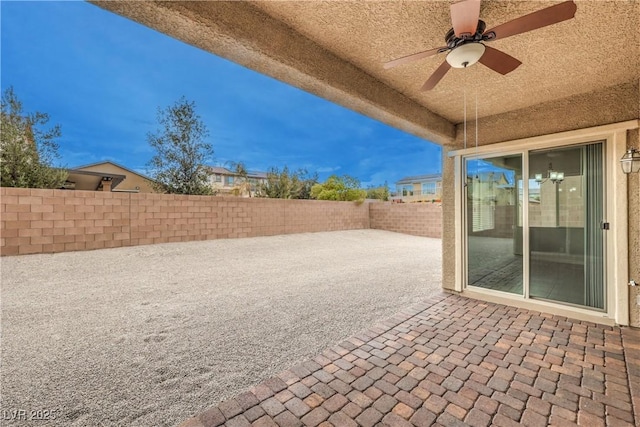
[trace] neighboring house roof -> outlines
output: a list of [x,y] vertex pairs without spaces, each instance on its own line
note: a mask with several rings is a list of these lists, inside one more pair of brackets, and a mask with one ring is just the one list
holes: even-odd
[[[210,173],[217,174],[233,176],[238,176],[237,173],[224,167],[210,166],[209,169]],[[250,178],[267,179],[267,172],[255,171],[247,171],[247,176]]]
[[423,182],[428,182],[439,181],[443,178],[441,174],[423,174],[425,175],[420,175],[405,177],[395,183],[397,184],[395,185],[408,184]]
[[[102,180],[106,179],[111,181],[111,191],[135,191],[152,192],[153,190],[151,184],[153,180],[146,176],[114,162],[110,161],[103,161],[80,166],[67,170],[69,175],[67,179],[68,183],[73,185],[76,190],[88,190],[92,191],[99,190],[102,185]],[[123,184],[116,190],[116,187],[121,184]],[[124,184],[121,183],[126,180]]]
[[235,173],[228,169],[223,167],[211,166],[209,168],[210,173],[219,174],[232,175],[236,174]]
[[248,171],[248,176],[251,178],[265,179],[268,177],[267,172],[252,171]]
[[97,162],[90,164],[83,165],[75,167],[74,170],[80,170],[96,166],[104,165],[105,164],[111,164],[127,171],[134,174],[141,176],[141,177],[151,181],[153,180],[149,177],[139,172],[133,170],[115,162],[111,161],[100,161],[102,162]]

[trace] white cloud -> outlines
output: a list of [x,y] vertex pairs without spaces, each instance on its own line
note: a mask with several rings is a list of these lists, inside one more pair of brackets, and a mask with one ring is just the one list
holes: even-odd
[[319,173],[328,173],[335,172],[341,169],[341,167],[339,166],[324,166],[326,167],[321,167],[315,168],[315,171]]

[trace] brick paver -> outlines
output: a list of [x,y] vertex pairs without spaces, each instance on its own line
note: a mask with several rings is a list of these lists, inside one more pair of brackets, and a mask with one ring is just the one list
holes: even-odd
[[518,426],[574,425],[597,426],[640,426],[640,330],[599,325],[496,304],[467,299],[456,295],[441,294],[339,344],[317,356],[257,385],[250,390],[184,422],[180,427],[245,426],[365,426]]

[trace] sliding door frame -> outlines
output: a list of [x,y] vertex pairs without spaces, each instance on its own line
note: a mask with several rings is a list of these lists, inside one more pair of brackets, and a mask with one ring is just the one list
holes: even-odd
[[[461,289],[466,291],[469,287],[468,282],[468,250],[469,222],[467,217],[468,213],[467,205],[468,201],[468,191],[467,178],[468,174],[466,168],[467,162],[471,160],[481,160],[499,157],[507,157],[516,155],[520,156],[522,163],[521,168],[523,179],[528,171],[528,154],[518,149],[501,152],[494,152],[484,155],[479,151],[471,155],[461,156],[461,164],[462,168],[461,179],[463,183],[461,204],[462,214],[461,222],[462,232],[461,240],[462,240],[463,253],[462,276]],[[523,240],[523,290],[528,296],[528,259],[529,255],[524,249],[528,243],[528,230],[525,237],[525,226],[529,214],[525,212],[524,206],[519,206],[523,211]],[[490,290],[490,292],[517,296],[519,295],[502,291],[494,290]],[[524,196],[528,196],[528,189],[525,184]],[[472,286],[473,289],[482,290],[482,288]],[[517,179],[515,183],[517,187]]]
[[[639,126],[639,120],[625,122],[591,128],[493,144],[449,152],[448,156],[454,158],[455,174],[455,253],[456,259],[455,290],[467,296],[484,300],[498,302],[575,318],[603,323],[627,325],[629,320],[629,301],[627,285],[628,250],[627,205],[627,181],[619,166],[619,161],[626,149],[626,132]],[[604,312],[581,307],[575,307],[548,301],[543,301],[529,298],[529,253],[528,204],[529,150],[549,149],[601,141],[604,145],[603,175],[605,179],[604,194],[604,220],[612,225],[610,230],[606,232],[604,237],[606,304]],[[466,179],[465,160],[510,155],[521,154],[523,163],[523,204],[522,208],[523,222],[523,295],[504,295],[505,293],[474,287],[467,287],[467,237],[466,204]]]

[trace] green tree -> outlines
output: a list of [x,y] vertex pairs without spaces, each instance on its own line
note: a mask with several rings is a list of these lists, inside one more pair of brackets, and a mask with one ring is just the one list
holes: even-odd
[[311,189],[313,185],[317,183],[317,174],[309,174],[306,169],[300,169],[291,172],[286,165],[282,170],[274,167],[268,170],[266,182],[260,185],[256,196],[261,197],[291,199],[307,199],[311,198]]
[[22,104],[15,94],[13,88],[9,87],[3,92],[1,102],[0,143],[0,185],[4,187],[49,188],[60,188],[68,177],[65,170],[53,167],[53,162],[59,157],[56,139],[62,134],[58,125],[45,129],[41,129],[49,120],[48,114],[39,112],[27,114],[23,112]]
[[340,177],[336,175],[331,175],[324,183],[314,185],[311,190],[311,196],[316,199],[321,200],[354,201],[363,201],[366,196],[366,191],[360,188],[360,183],[358,179],[347,175]]
[[206,126],[196,111],[194,102],[182,97],[178,101],[164,109],[158,109],[157,118],[160,126],[156,133],[149,133],[147,137],[148,141],[155,153],[148,165],[150,169],[149,175],[153,178],[155,191],[167,193],[201,195],[209,195],[214,192],[209,182],[208,167],[204,164],[213,158],[213,146],[206,140],[209,134]]
[[376,199],[384,201],[388,201],[390,196],[390,191],[387,182],[382,186],[377,187],[371,186],[367,188],[367,192],[366,199]]
[[296,199],[312,199],[311,191],[314,185],[318,184],[318,175],[315,171],[312,175],[305,169],[298,169],[294,174],[297,179],[300,183],[300,189],[297,195]]

